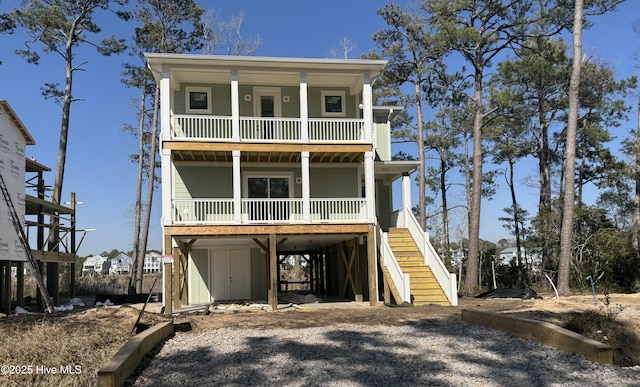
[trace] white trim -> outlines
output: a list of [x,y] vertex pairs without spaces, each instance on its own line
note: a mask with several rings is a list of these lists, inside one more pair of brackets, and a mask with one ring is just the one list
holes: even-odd
[[[185,86],[185,112],[189,114],[212,114],[212,88],[208,87]],[[190,108],[190,92],[206,93],[207,97],[207,109],[194,109]]]
[[[321,117],[346,117],[346,107],[345,92],[342,90],[321,90]],[[325,96],[341,96],[341,112],[326,112],[326,103]]]

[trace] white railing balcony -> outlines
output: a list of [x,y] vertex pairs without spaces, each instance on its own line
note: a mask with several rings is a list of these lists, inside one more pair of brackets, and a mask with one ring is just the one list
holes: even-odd
[[234,210],[233,199],[175,199],[172,201],[173,207],[173,220],[175,224],[207,224],[232,223],[234,219]]
[[330,143],[337,142],[343,143],[348,142],[364,142],[364,120],[360,119],[322,119],[314,118],[309,120],[309,142],[326,142]]
[[228,224],[284,224],[317,223],[367,223],[367,211],[366,200],[362,198],[347,198],[313,199],[309,201],[310,213],[305,223],[303,200],[299,198],[271,199],[263,199],[245,198],[241,199],[241,215],[235,218],[234,209],[234,199],[176,199],[172,200],[173,214],[173,224],[203,224],[207,225]]
[[172,120],[171,135],[172,139],[192,140],[213,141],[230,141],[232,138],[232,121],[231,117],[223,116],[184,115],[174,115]]
[[241,140],[256,141],[258,142],[263,141],[269,142],[273,141],[282,142],[300,142],[301,138],[301,126],[300,119],[292,118],[255,118],[241,117],[240,122],[240,136]]
[[[361,143],[365,141],[364,119],[326,118],[310,118],[305,122],[299,118],[263,117],[239,117],[239,125],[237,137],[240,141],[251,142],[287,142],[294,143],[298,142],[321,143]],[[215,141],[230,142],[234,140],[233,125],[233,120],[232,116],[192,115],[176,114],[172,116],[170,134],[171,140],[200,141]],[[307,133],[302,132],[306,126]]]
[[242,223],[267,223],[271,224],[276,223],[298,223],[302,221],[303,204],[301,199],[242,199]]

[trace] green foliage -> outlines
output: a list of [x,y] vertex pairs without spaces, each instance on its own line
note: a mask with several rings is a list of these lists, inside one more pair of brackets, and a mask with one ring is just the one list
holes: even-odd
[[40,42],[42,51],[46,53],[55,53],[66,59],[69,55],[67,49],[84,43],[88,43],[96,48],[101,54],[106,55],[121,53],[126,47],[123,39],[117,39],[112,36],[105,39],[100,42],[92,42],[88,34],[98,35],[102,29],[93,21],[93,13],[97,10],[109,10],[112,5],[125,5],[127,0],[27,0],[22,8],[16,9],[9,14],[11,21],[17,27],[24,28],[32,39],[26,43],[26,49],[15,50],[18,54],[24,57],[28,62],[37,64],[40,59],[40,53],[33,47],[33,43]]

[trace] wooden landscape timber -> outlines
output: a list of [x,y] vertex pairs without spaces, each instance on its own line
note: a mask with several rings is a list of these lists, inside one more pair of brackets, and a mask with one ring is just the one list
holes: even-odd
[[516,337],[554,347],[567,352],[582,355],[587,359],[602,364],[613,364],[613,349],[609,346],[576,333],[547,322],[515,317],[503,314],[464,309],[461,312],[462,320],[469,323],[478,324],[506,332]]
[[174,326],[172,321],[168,321],[157,324],[141,333],[134,336],[98,371],[98,387],[114,387],[123,385],[126,380],[134,371],[140,362],[151,349],[174,332]]

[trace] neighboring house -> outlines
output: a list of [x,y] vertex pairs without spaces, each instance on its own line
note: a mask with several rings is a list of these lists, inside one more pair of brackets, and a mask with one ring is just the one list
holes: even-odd
[[[539,274],[541,266],[541,256],[539,253],[535,252],[526,251],[524,247],[521,247],[521,258],[525,260],[524,262],[529,265],[531,270],[533,274]],[[509,247],[502,250],[498,253],[498,260],[504,264],[508,264],[512,260],[517,260],[517,247]]]
[[144,273],[153,273],[161,271],[162,267],[161,266],[161,254],[150,252],[145,255],[144,266],[144,270],[143,268]]
[[109,274],[122,274],[129,273],[130,271],[132,260],[129,256],[123,253],[120,253],[115,257],[110,260],[111,264],[109,270]]
[[[164,287],[174,285],[172,303],[163,298],[166,313],[180,306],[222,300],[265,300],[276,308],[280,286],[278,271],[280,258],[293,253],[305,255],[310,263],[310,281],[313,292],[377,305],[383,288],[386,301],[457,305],[455,275],[449,274],[411,213],[411,173],[417,169],[418,161],[391,161],[390,118],[403,108],[373,106],[372,86],[386,65],[386,61],[217,56],[177,54],[145,54],[148,64],[161,90],[161,141],[163,254],[173,256],[173,271],[165,271]],[[392,183],[401,181],[402,208],[394,212]]]
[[83,264],[82,273],[84,275],[108,274],[111,264],[110,260],[108,258],[98,255],[94,256],[91,256],[86,259]]

